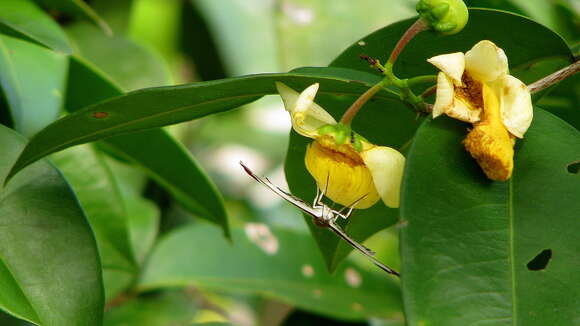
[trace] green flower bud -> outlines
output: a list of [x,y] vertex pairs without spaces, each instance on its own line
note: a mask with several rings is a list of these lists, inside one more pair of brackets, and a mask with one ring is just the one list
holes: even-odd
[[465,3],[461,0],[420,0],[417,5],[416,9],[420,16],[431,25],[434,30],[445,35],[450,35],[460,32],[466,24],[468,20],[468,11]]

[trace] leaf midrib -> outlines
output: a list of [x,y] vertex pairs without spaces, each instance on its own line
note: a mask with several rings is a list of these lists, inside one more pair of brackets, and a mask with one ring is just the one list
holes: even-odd
[[513,177],[508,181],[507,194],[507,209],[509,224],[509,244],[510,248],[509,253],[509,258],[511,277],[511,290],[512,312],[512,325],[517,325],[517,306],[516,285],[515,256],[514,233],[514,216],[513,193]]

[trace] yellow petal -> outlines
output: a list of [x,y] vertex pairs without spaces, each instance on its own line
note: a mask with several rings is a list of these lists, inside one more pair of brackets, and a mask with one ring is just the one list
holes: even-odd
[[502,120],[505,126],[511,134],[522,139],[524,134],[530,126],[533,116],[533,110],[530,93],[526,85],[518,79],[510,75],[509,75],[503,80],[500,97]]
[[400,187],[403,175],[405,160],[404,156],[396,150],[388,147],[377,146],[369,150],[361,152],[361,156],[365,164],[371,172],[374,184],[385,205],[394,208],[399,207],[400,195]]
[[465,148],[478,163],[488,178],[493,180],[504,181],[510,178],[513,170],[513,159],[514,153],[512,140],[508,132],[501,121],[500,112],[500,106],[498,96],[498,92],[491,87],[484,84],[483,89],[484,106],[485,106],[481,122],[474,124],[474,128],[470,131],[464,142]]
[[380,197],[373,182],[373,178],[369,170],[365,165],[359,154],[354,150],[350,144],[336,145],[331,137],[322,136],[308,146],[305,157],[305,164],[308,171],[316,181],[319,188],[325,190],[325,195],[336,203],[345,206],[352,206],[355,202],[359,201],[355,208],[362,209],[370,207],[376,203]]
[[436,56],[429,59],[427,61],[432,64],[439,69],[449,77],[450,77],[455,85],[462,85],[462,76],[464,72],[465,65],[465,61],[464,54],[460,52],[455,53],[445,54]]
[[314,138],[318,136],[317,130],[321,127],[328,124],[337,124],[336,120],[320,106],[313,101],[319,86],[318,83],[312,85],[307,88],[300,94],[282,83],[276,81],[276,86],[281,97],[284,103],[285,108],[290,114],[294,130],[305,137]]
[[466,122],[476,122],[480,120],[481,109],[474,106],[470,106],[465,103],[463,99],[459,97],[455,90],[452,80],[444,72],[439,72],[437,81],[436,100],[433,109],[433,116],[434,118],[444,113],[453,118]]
[[483,82],[491,82],[506,75],[508,72],[508,60],[503,50],[499,48],[492,42],[487,40],[483,40],[476,44],[472,49],[465,53],[465,70],[476,80]]

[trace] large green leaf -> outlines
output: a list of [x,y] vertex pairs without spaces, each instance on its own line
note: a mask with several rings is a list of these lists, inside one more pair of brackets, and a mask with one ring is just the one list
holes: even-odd
[[[118,290],[129,285],[131,280],[137,273],[135,261],[130,241],[128,216],[124,201],[121,195],[116,181],[101,154],[89,145],[76,147],[56,154],[50,157],[70,184],[81,204],[96,237],[102,264],[105,283],[105,293],[107,302],[117,294]],[[124,284],[116,284],[119,279],[125,280]],[[111,280],[115,284],[109,284]],[[110,274],[115,274],[112,278]]]
[[276,298],[305,309],[323,314],[345,319],[362,319],[368,316],[387,317],[400,316],[400,295],[398,283],[395,278],[379,270],[368,261],[364,261],[364,267],[352,263],[344,264],[333,276],[328,273],[314,242],[309,234],[295,230],[280,228],[270,229],[265,224],[249,223],[243,228],[232,228],[234,246],[219,236],[216,229],[205,225],[188,225],[167,235],[158,245],[152,254],[144,271],[139,286],[142,290],[170,287],[192,285],[219,290],[257,292]]
[[[220,194],[199,165],[185,148],[162,129],[153,129],[127,135],[122,135],[110,138],[104,141],[105,145],[119,156],[139,165],[154,179],[165,188],[186,208],[197,215],[219,225],[224,229],[224,233],[228,235],[227,217]],[[123,94],[121,90],[103,73],[80,58],[72,57],[69,78],[69,88],[66,105],[68,111],[73,112],[85,106],[96,103],[102,100]]]
[[[528,65],[540,60],[548,58],[559,57],[572,61],[573,56],[566,43],[560,36],[546,27],[522,16],[494,10],[472,8],[469,12],[469,21],[465,28],[459,33],[451,36],[441,36],[431,32],[423,32],[416,36],[406,47],[395,64],[394,71],[399,77],[411,77],[419,75],[436,73],[436,68],[429,64],[426,59],[441,54],[456,52],[464,52],[468,50],[479,41],[485,39],[491,40],[505,51],[513,74],[517,76],[517,67],[525,69]],[[366,62],[359,59],[359,54],[363,53],[384,62],[400,37],[405,31],[416,19],[414,18],[390,25],[362,38],[347,49],[331,63],[331,66],[343,67],[371,72]]]
[[426,121],[417,132],[408,156],[402,196],[401,217],[405,222],[401,237],[402,281],[406,315],[409,325],[472,325],[484,322],[488,325],[577,325],[580,300],[580,274],[571,272],[580,268],[578,235],[580,204],[580,176],[568,170],[569,164],[580,161],[580,132],[542,109],[536,109],[533,122],[523,141],[517,142],[513,177],[507,182],[493,182],[488,180],[461,144],[467,132],[468,125],[446,118]]
[[113,308],[105,314],[103,326],[125,326],[130,325],[149,326],[190,325],[197,311],[197,308],[194,299],[189,294],[179,291],[170,291],[159,295],[139,297],[131,300],[118,307]]
[[[281,81],[296,89],[300,89],[315,82],[320,82],[321,86],[320,94],[347,95],[352,94],[357,95],[367,90],[370,84],[364,80],[377,81],[377,77],[361,72],[338,68],[311,68],[298,73],[263,74],[176,86],[146,89],[129,93],[88,107],[73,113],[57,121],[37,134],[26,147],[10,175],[11,176],[27,165],[51,153],[76,145],[134,131],[140,131],[199,118],[207,115],[232,109],[255,100],[265,95],[276,93],[274,82]],[[393,98],[397,95],[387,91],[381,91],[375,98]]]
[[65,53],[72,53],[66,36],[59,26],[49,15],[45,13],[31,0],[4,0],[0,2],[0,32],[22,38],[26,40],[32,41],[57,51]]
[[0,81],[10,107],[12,118],[15,125],[15,129],[26,136],[31,136],[57,118],[62,104],[67,68],[67,58],[64,54],[54,52],[46,48],[30,42],[0,34]]
[[[45,162],[39,162],[27,169],[0,190],[0,273],[0,308],[18,317],[44,326],[81,325],[100,325],[103,307],[103,294],[100,263],[94,237],[76,198],[57,170]],[[24,146],[25,140],[13,131],[0,125],[0,175],[4,178],[18,154]]]

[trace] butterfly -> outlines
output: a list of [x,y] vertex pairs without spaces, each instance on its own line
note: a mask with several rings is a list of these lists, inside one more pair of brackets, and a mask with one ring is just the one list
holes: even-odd
[[386,272],[395,276],[399,276],[398,272],[383,264],[374,257],[375,252],[355,241],[343,231],[336,221],[339,218],[347,219],[352,213],[357,203],[365,197],[361,198],[348,207],[347,213],[342,213],[347,207],[337,211],[322,202],[326,190],[321,191],[318,187],[316,196],[312,204],[310,204],[275,185],[266,177],[262,178],[258,176],[241,161],[239,163],[247,174],[282,198],[300,209],[305,213],[309,215],[313,218],[313,222],[318,226],[327,228],[333,232],[372,261],[377,266]]

